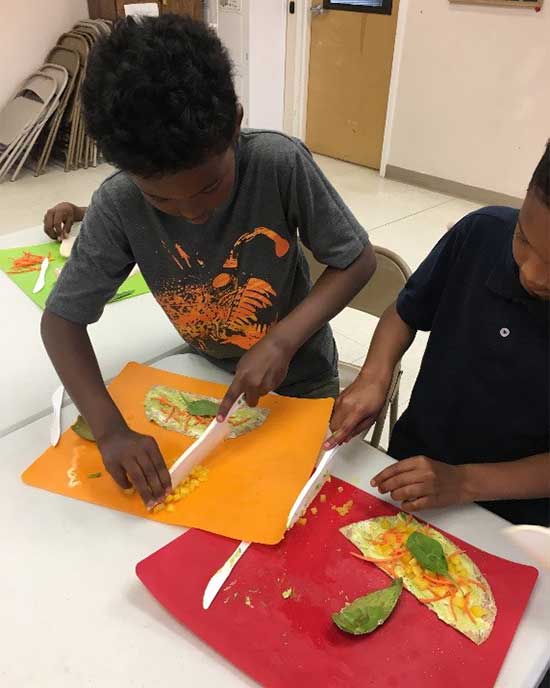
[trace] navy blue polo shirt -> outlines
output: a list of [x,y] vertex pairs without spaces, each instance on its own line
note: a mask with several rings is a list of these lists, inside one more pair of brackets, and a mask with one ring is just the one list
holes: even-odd
[[[412,329],[431,331],[419,374],[407,409],[396,425],[391,438],[389,454],[398,459],[422,454],[452,464],[510,461],[549,451],[549,326],[550,304],[531,297],[520,284],[518,268],[512,255],[512,239],[518,216],[518,210],[501,207],[488,207],[468,215],[443,237],[409,280],[398,298],[396,311]],[[515,523],[550,524],[550,499],[532,499],[481,503],[487,508]]]

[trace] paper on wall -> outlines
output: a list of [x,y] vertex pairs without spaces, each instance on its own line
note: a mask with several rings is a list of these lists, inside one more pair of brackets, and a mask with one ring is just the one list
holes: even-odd
[[128,16],[151,16],[155,17],[159,16],[159,8],[157,2],[148,2],[146,3],[138,3],[126,4],[124,5],[125,15]]

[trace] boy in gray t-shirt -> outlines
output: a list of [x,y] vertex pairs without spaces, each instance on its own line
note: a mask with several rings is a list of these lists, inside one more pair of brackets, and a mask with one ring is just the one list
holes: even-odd
[[[277,132],[240,130],[242,111],[234,93],[228,56],[215,34],[202,23],[168,14],[158,19],[124,20],[92,51],[82,94],[87,127],[107,159],[121,170],[107,179],[95,193],[70,258],[47,304],[42,325],[44,343],[58,373],[95,435],[107,469],[122,488],[133,483],[148,506],[157,502],[171,486],[168,473],[155,441],[129,429],[105,389],[85,327],[99,319],[105,305],[137,262],[154,296],[184,340],[198,352],[236,375],[219,409],[222,418],[241,392],[252,406],[269,391],[298,396],[320,396],[337,393],[337,353],[328,322],[371,277],[376,263],[366,234],[300,142]],[[301,240],[327,268],[313,289],[297,232]],[[52,236],[59,236],[59,222],[46,227]]]

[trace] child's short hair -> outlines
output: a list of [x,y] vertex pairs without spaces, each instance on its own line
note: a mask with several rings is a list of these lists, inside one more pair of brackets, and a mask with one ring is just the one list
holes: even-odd
[[221,153],[231,144],[237,125],[237,101],[232,78],[232,65],[227,51],[213,30],[202,23],[188,17],[167,14],[157,18],[134,19],[130,17],[116,23],[111,34],[100,40],[90,55],[82,95],[82,100],[86,126],[107,160],[123,170],[145,177],[174,173],[201,164],[208,155]]
[[545,151],[534,172],[529,185],[528,190],[533,192],[544,205],[550,209],[550,139],[546,145]]

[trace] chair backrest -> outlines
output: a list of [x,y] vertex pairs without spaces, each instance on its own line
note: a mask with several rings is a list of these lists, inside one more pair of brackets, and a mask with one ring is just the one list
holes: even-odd
[[[367,285],[352,299],[349,306],[378,317],[380,317],[389,305],[395,300],[411,274],[410,268],[402,258],[390,250],[379,246],[373,246],[377,261],[377,268]],[[312,254],[306,247],[302,246],[305,255],[310,269],[312,280],[316,281],[326,267],[315,260]]]
[[73,49],[56,45],[49,53],[46,62],[62,66],[65,68],[71,77],[78,73],[80,65],[80,60],[79,53]]
[[81,62],[81,67],[85,67],[89,51],[89,46],[84,36],[82,36],[73,32],[64,33],[58,40],[56,45],[74,50],[79,54]]
[[15,95],[0,112],[0,145],[4,148],[2,155],[6,155],[21,137],[29,131],[41,117],[54,97],[57,90],[57,81],[50,76],[44,74],[36,73],[26,79],[20,87]]
[[45,63],[40,67],[39,72],[47,75],[55,79],[57,84],[57,91],[56,98],[59,99],[67,84],[69,77],[67,69],[61,65],[50,63]]

